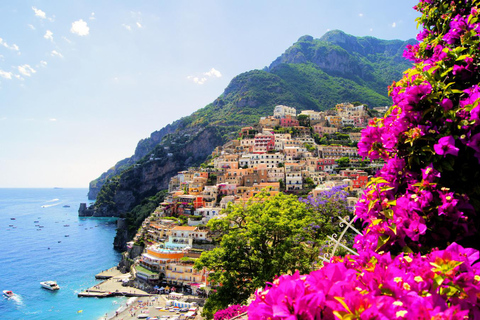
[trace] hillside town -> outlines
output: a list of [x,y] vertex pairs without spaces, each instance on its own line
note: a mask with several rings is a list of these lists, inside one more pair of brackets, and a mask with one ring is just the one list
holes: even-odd
[[[201,253],[214,247],[207,224],[209,220],[219,217],[228,204],[244,203],[266,189],[271,196],[283,192],[301,196],[309,194],[316,195],[335,186],[344,186],[349,192],[348,205],[353,207],[366,184],[369,176],[381,164],[363,160],[357,156],[356,142],[360,140],[360,131],[372,119],[366,106],[343,103],[330,110],[321,112],[305,110],[298,114],[295,108],[282,105],[275,106],[273,115],[261,118],[256,126],[242,128],[238,138],[216,148],[207,161],[200,167],[180,172],[170,180],[168,194],[152,215],[145,220],[135,237],[128,245],[129,249],[124,258],[129,264],[133,279],[129,285],[151,292],[170,292],[175,291],[187,293],[208,294],[208,270],[194,270],[194,263]],[[136,247],[144,248],[143,252],[132,255]],[[385,111],[379,107],[376,111],[380,114]]]

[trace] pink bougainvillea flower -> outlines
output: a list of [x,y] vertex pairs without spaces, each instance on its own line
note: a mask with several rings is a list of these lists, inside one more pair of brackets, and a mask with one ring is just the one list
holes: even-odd
[[439,139],[437,144],[434,145],[434,149],[437,154],[439,155],[443,155],[444,157],[448,154],[452,155],[457,156],[459,151],[459,148],[455,147],[455,139],[451,136],[447,136]]
[[445,111],[451,110],[453,106],[453,102],[449,99],[448,98],[444,98],[440,103],[440,107],[441,105],[442,107]]

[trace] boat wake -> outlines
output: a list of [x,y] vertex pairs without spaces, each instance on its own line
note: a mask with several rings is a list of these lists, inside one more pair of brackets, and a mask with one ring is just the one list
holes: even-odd
[[61,203],[53,203],[55,204],[43,205],[40,207],[45,208],[56,206],[60,204]]
[[17,306],[24,306],[23,298],[20,295],[16,294],[15,295],[9,298],[9,300],[14,302]]
[[50,202],[55,202],[60,200],[57,198],[54,199],[46,201],[47,203]]

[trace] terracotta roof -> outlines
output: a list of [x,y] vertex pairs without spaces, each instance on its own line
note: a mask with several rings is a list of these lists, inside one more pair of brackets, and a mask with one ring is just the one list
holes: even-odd
[[194,231],[198,228],[194,226],[177,226],[171,229],[177,231],[179,230],[180,231]]

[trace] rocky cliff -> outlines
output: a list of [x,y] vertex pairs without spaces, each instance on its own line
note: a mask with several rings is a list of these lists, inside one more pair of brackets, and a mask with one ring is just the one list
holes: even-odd
[[99,192],[96,203],[87,209],[81,207],[80,215],[124,217],[127,212],[146,198],[154,195],[161,190],[168,188],[168,184],[171,177],[191,166],[199,165],[210,155],[214,148],[226,142],[229,136],[225,134],[224,128],[214,127],[198,128],[194,134],[189,134],[186,139],[172,135],[155,148],[152,154],[126,169],[119,175],[107,181],[107,185]]
[[130,157],[119,161],[113,167],[109,169],[96,179],[90,182],[89,186],[88,199],[91,200],[95,200],[102,187],[107,180],[119,174],[136,163],[152,151],[162,140],[166,135],[174,132],[182,123],[182,119],[166,126],[160,130],[154,132],[147,138],[140,140],[137,145],[134,154]]

